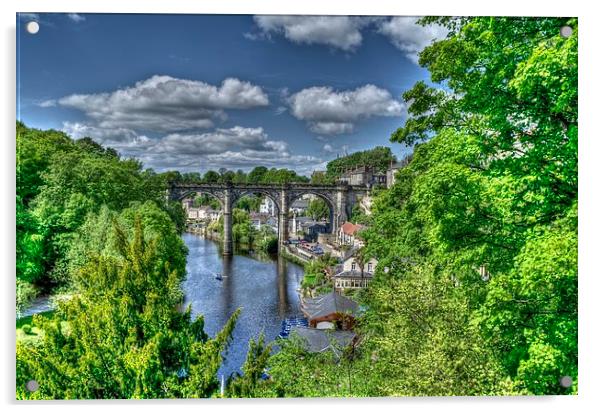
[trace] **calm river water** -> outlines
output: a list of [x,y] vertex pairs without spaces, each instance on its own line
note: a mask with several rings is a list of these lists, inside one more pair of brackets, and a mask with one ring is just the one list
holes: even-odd
[[[297,291],[303,275],[302,267],[286,261],[281,257],[274,259],[260,259],[251,256],[239,255],[224,257],[219,253],[218,245],[214,242],[193,234],[185,233],[182,237],[189,250],[187,261],[187,277],[182,285],[185,295],[185,305],[192,304],[193,315],[203,314],[205,319],[205,331],[213,337],[224,325],[228,319],[237,308],[241,307],[242,311],[233,333],[233,339],[219,373],[227,376],[231,373],[239,370],[245,360],[250,338],[256,338],[263,331],[267,341],[272,341],[280,331],[281,320],[286,317],[300,315],[299,299]],[[215,278],[216,272],[224,277],[221,282]]]

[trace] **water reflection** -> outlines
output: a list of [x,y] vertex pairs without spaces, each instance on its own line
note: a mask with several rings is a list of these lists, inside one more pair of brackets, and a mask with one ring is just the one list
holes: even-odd
[[[300,266],[286,261],[279,256],[278,260],[241,255],[222,257],[216,243],[192,234],[184,234],[183,239],[189,249],[187,268],[188,275],[182,286],[185,293],[185,305],[191,304],[193,314],[204,314],[207,334],[214,335],[220,330],[237,307],[243,309],[233,333],[233,340],[220,373],[226,375],[238,370],[244,361],[248,347],[248,342],[251,337],[256,338],[263,331],[269,342],[279,333],[281,319],[285,317],[300,315],[297,289],[302,278],[303,270]],[[216,274],[222,274],[221,281],[216,278]]]
[[278,256],[277,262],[278,268],[277,274],[279,302],[278,300],[278,314],[280,318],[285,318],[290,310],[290,306],[289,302],[287,284],[288,286],[288,263],[282,256]]

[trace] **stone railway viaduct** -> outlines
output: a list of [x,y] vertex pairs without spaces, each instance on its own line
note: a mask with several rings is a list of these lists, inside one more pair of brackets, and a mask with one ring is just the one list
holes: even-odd
[[288,238],[288,232],[289,220],[288,216],[289,206],[297,199],[306,194],[313,194],[324,200],[330,209],[330,227],[333,234],[337,233],[339,228],[350,216],[352,208],[360,196],[366,195],[370,188],[366,186],[353,186],[345,184],[329,185],[318,185],[302,183],[276,184],[236,184],[232,183],[218,184],[198,184],[172,183],[167,191],[167,199],[174,201],[181,201],[195,194],[206,194],[214,197],[221,203],[224,224],[223,255],[232,255],[233,251],[232,232],[232,209],[237,200],[246,195],[260,194],[269,197],[275,204],[278,210],[279,221],[278,226],[279,249]]

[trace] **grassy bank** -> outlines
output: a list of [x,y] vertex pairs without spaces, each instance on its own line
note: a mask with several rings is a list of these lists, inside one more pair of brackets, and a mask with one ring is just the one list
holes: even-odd
[[[33,314],[16,320],[16,341],[27,341],[32,342],[36,341],[40,338],[42,331],[37,327],[33,326]],[[45,318],[51,318],[54,311],[51,310],[37,314],[37,316]]]

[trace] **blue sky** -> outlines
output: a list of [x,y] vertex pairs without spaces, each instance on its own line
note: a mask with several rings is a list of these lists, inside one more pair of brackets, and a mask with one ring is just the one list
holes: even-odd
[[[401,94],[419,80],[428,80],[428,72],[416,64],[416,53],[434,39],[446,35],[441,27],[420,27],[412,17],[193,15],[110,14],[26,14],[17,15],[18,117],[30,127],[62,129],[75,138],[90,136],[102,144],[116,148],[123,156],[134,156],[156,170],[204,171],[221,167],[248,170],[258,165],[292,168],[307,175],[338,155],[383,144],[389,146],[400,157],[405,149],[389,142],[389,135],[404,122],[406,111]],[[26,33],[25,22],[37,20],[41,28],[37,34]]]

